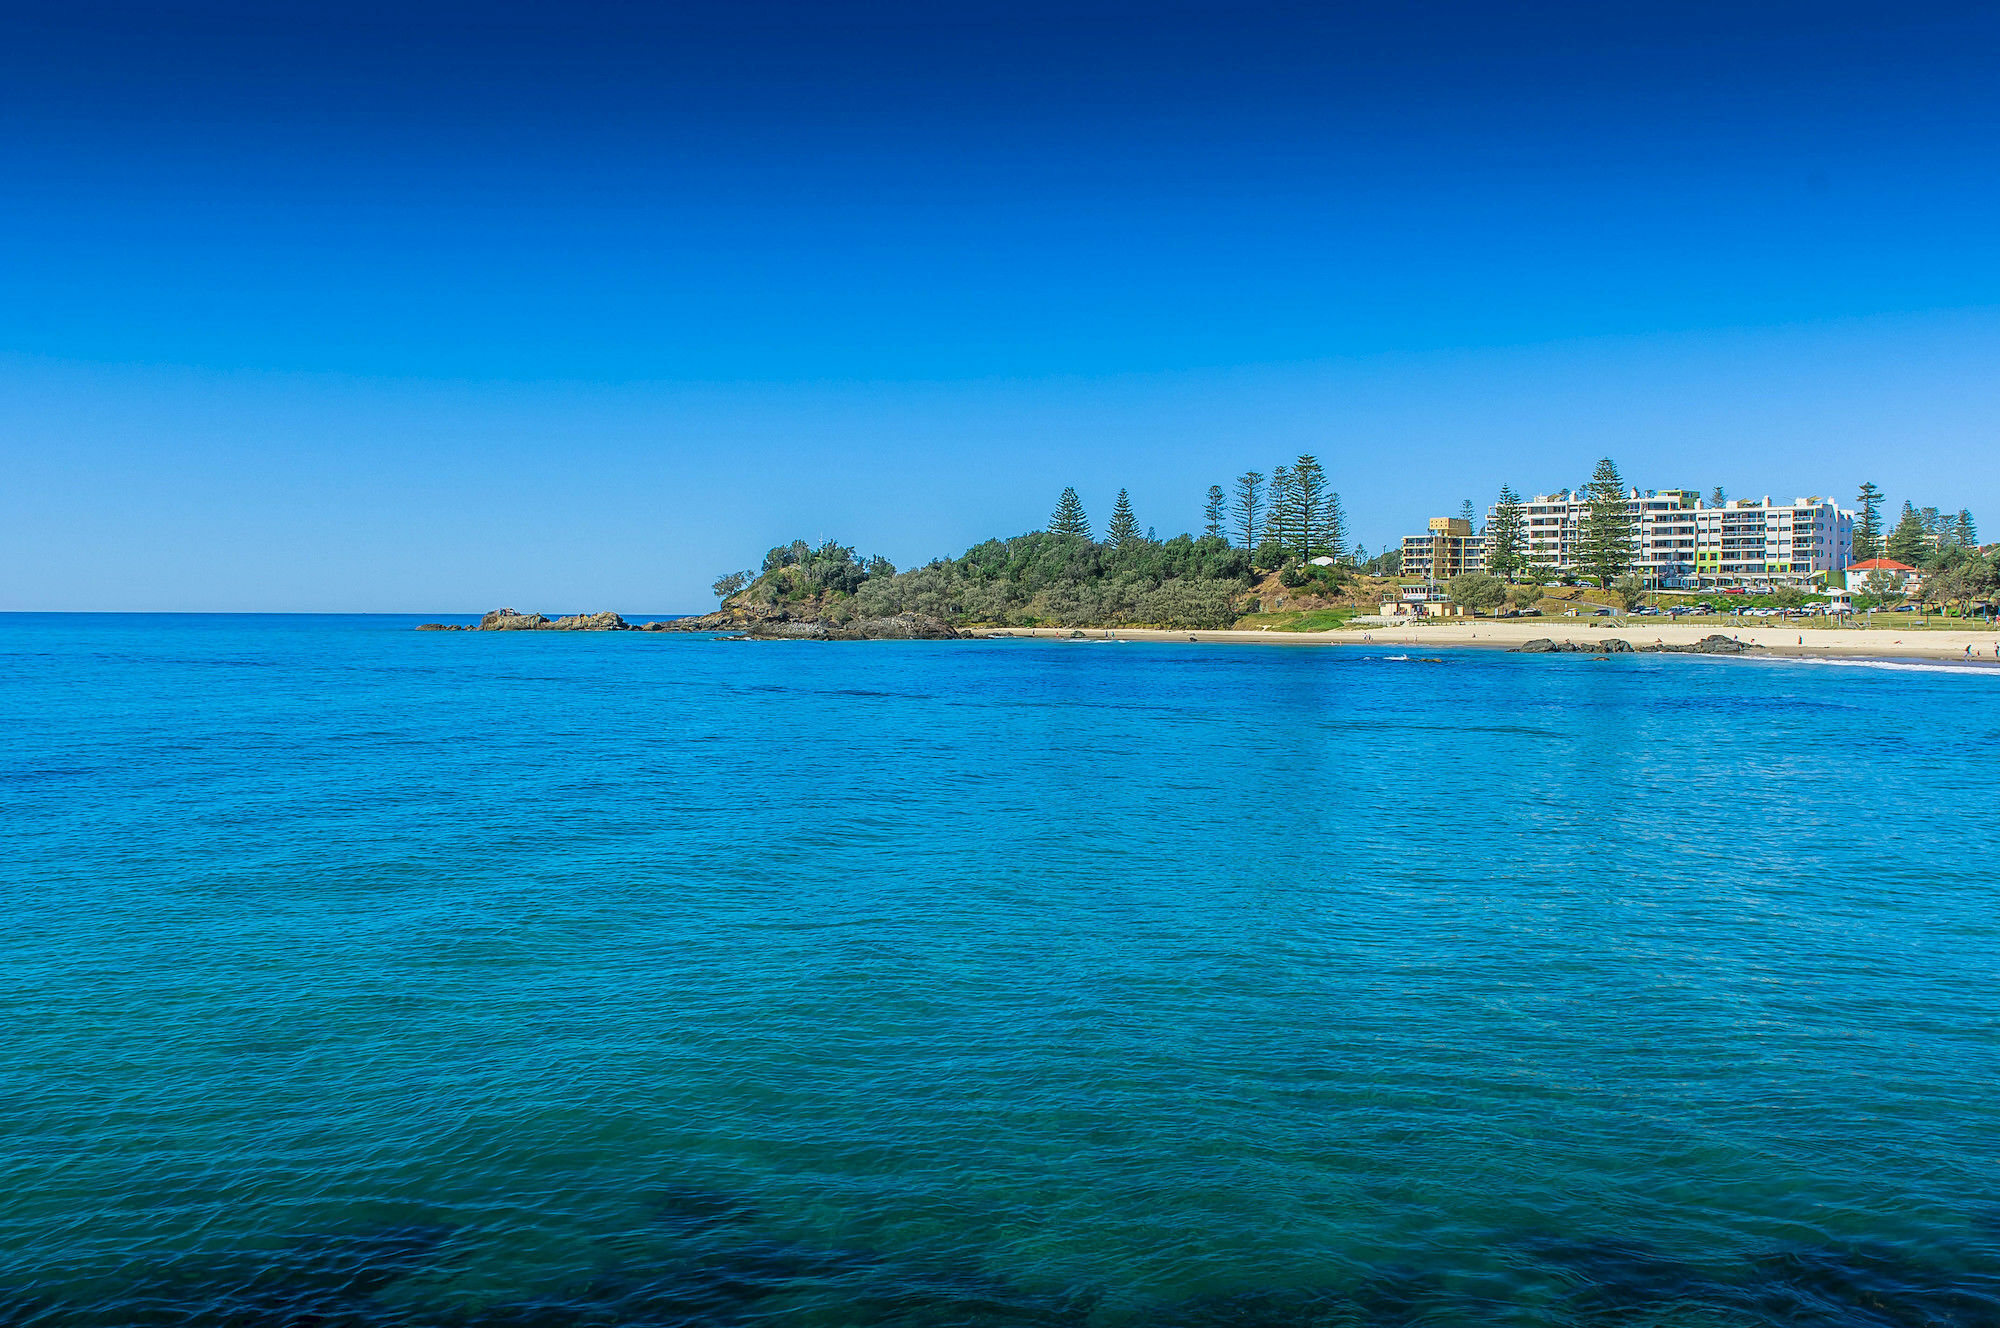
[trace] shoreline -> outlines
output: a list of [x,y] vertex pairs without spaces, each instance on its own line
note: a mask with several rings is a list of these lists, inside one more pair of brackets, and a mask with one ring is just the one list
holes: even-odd
[[1618,627],[1565,626],[1550,622],[1489,621],[1481,622],[1445,622],[1417,627],[1339,629],[1321,632],[1289,632],[1274,630],[1203,629],[994,627],[965,629],[968,636],[988,640],[1007,638],[1303,646],[1361,645],[1379,647],[1510,650],[1538,638],[1592,648],[1609,639],[1621,639],[1639,651],[1653,645],[1690,646],[1710,635],[1725,635],[1760,648],[1752,657],[1870,659],[1983,665],[2000,673],[2000,632],[1974,631],[1815,628],[1811,629],[1749,628],[1727,633],[1718,628],[1639,623]]

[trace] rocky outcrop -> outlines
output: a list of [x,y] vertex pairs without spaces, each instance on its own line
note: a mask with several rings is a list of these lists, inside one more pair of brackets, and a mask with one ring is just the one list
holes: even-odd
[[618,614],[606,611],[593,614],[581,614],[562,617],[542,625],[545,630],[591,631],[614,631],[631,630],[631,626]]
[[1711,635],[1692,645],[1656,645],[1636,647],[1621,638],[1607,638],[1594,642],[1554,641],[1547,638],[1536,638],[1513,648],[1512,653],[1575,653],[1591,655],[1603,655],[1621,653],[1695,653],[1715,655],[1740,654],[1765,648],[1718,634]]
[[522,614],[512,608],[501,608],[485,614],[476,626],[429,623],[418,625],[418,631],[509,631],[524,630],[603,631],[633,630],[633,625],[614,612],[569,615],[552,620],[539,613]]
[[1689,646],[1657,646],[1649,648],[1655,653],[1695,653],[1713,655],[1733,655],[1766,649],[1767,648],[1719,634],[1712,634]]
[[611,612],[570,615],[551,619],[539,613],[522,613],[506,607],[485,614],[477,625],[420,624],[418,631],[656,631],[709,632],[756,639],[836,640],[943,640],[960,638],[963,634],[939,619],[914,613],[866,619],[840,619],[782,606],[733,607],[697,617],[634,624]]
[[539,613],[523,614],[508,607],[489,612],[483,616],[477,630],[535,630],[548,626],[549,620]]
[[960,638],[963,634],[942,620],[909,612],[891,617],[844,619],[824,616],[809,609],[796,610],[788,606],[731,606],[712,614],[644,625],[643,630],[722,633],[751,639],[830,640],[943,640]]
[[857,640],[867,639],[940,640],[960,639],[963,634],[942,620],[914,613],[904,613],[897,616],[857,620],[831,630],[829,639]]
[[1634,649],[1628,642],[1617,638],[1608,638],[1600,641],[1580,643],[1566,640],[1559,643],[1547,638],[1537,638],[1514,648],[1511,653],[1576,653],[1592,655],[1601,655],[1613,653],[1633,653]]

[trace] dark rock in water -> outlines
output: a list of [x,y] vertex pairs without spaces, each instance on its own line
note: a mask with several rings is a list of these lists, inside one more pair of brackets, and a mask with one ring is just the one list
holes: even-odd
[[1649,653],[1698,653],[1712,655],[1731,655],[1766,649],[1755,644],[1742,642],[1720,634],[1712,634],[1691,645],[1655,645],[1644,648]]
[[938,640],[959,639],[962,634],[948,624],[929,616],[912,613],[905,613],[891,617],[860,620],[834,632],[833,639],[885,639]]
[[476,627],[429,623],[419,625],[416,630],[429,631],[481,630],[486,631],[543,630],[578,631],[634,630],[620,615],[610,612],[570,615],[552,620],[539,613],[522,614],[510,608],[502,608],[484,614]]
[[795,616],[789,608],[778,606],[732,607],[707,615],[646,624],[642,630],[659,631],[719,632],[755,639],[831,641],[891,639],[912,640],[944,640],[960,638],[963,634],[939,619],[914,613],[867,619],[836,619],[805,613]]
[[[1576,653],[1597,656],[1625,653],[1639,653],[1638,649],[1623,638],[1606,638],[1600,641],[1579,643],[1570,641],[1556,642],[1547,638],[1538,638],[1513,648],[1512,653]],[[1659,647],[1648,647],[1649,651]]]
[[630,630],[630,625],[618,614],[606,611],[593,614],[581,614],[562,617],[544,625],[549,630],[598,631]]
[[483,616],[478,626],[478,630],[532,630],[544,627],[549,621],[541,614],[522,614],[510,608],[503,608],[488,612]]
[[930,640],[958,639],[961,635],[957,630],[937,619],[912,613],[891,617],[852,620],[844,623],[821,620],[800,620],[749,625],[747,634],[753,638],[825,640],[877,640],[881,639]]

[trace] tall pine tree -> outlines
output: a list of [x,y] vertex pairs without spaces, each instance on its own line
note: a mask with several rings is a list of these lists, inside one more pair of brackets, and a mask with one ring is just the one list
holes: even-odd
[[1955,541],[1960,547],[1977,550],[1979,543],[1975,524],[1969,509],[1961,509],[1957,515],[1955,526]]
[[1615,461],[1607,457],[1600,460],[1585,491],[1587,509],[1580,524],[1578,558],[1584,572],[1604,589],[1634,566],[1636,517]]
[[1296,515],[1294,552],[1303,561],[1327,551],[1330,540],[1329,488],[1324,469],[1313,455],[1299,456],[1291,470]]
[[1065,487],[1050,522],[1049,530],[1052,534],[1072,536],[1090,539],[1092,535],[1090,524],[1074,487]]
[[1128,492],[1121,488],[1117,495],[1107,533],[1107,542],[1115,548],[1125,548],[1140,542],[1141,536]]
[[1239,545],[1245,549],[1255,549],[1263,533],[1266,516],[1265,491],[1265,477],[1261,472],[1249,471],[1237,478],[1233,512],[1236,522],[1236,534]]
[[1224,536],[1225,507],[1225,493],[1219,485],[1211,485],[1208,491],[1204,512],[1205,522],[1204,535],[1209,538],[1220,538]]
[[1862,562],[1881,557],[1883,553],[1883,530],[1880,510],[1884,493],[1872,482],[1862,482],[1857,497],[1858,512],[1853,526],[1852,557],[1854,562]]
[[1325,551],[1337,560],[1345,557],[1347,549],[1348,527],[1343,503],[1338,491],[1329,491],[1327,497],[1327,523],[1325,529]]
[[1510,581],[1522,573],[1526,566],[1526,520],[1525,507],[1519,494],[1508,485],[1503,485],[1487,527],[1486,571]]
[[1288,550],[1295,547],[1297,541],[1298,505],[1291,467],[1281,465],[1274,469],[1270,491],[1270,516],[1266,525],[1265,542],[1274,542]]
[[1920,567],[1930,552],[1930,541],[1922,515],[1906,500],[1896,526],[1887,538],[1885,551],[1888,558],[1911,567]]

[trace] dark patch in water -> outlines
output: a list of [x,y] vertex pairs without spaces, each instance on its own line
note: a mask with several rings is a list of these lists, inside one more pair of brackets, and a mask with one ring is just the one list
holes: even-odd
[[1949,1270],[1922,1263],[1888,1246],[1846,1245],[1801,1248],[1776,1252],[1754,1261],[1748,1307],[1772,1323],[1884,1325],[1893,1328],[1987,1328],[2000,1324],[2000,1280],[1991,1275]]
[[1319,1325],[1354,1323],[1351,1298],[1329,1289],[1295,1290],[1250,1289],[1241,1291],[1197,1296],[1159,1311],[1153,1320],[1162,1328],[1315,1328]]
[[320,1328],[397,1328],[422,1322],[410,1309],[378,1304],[374,1299],[385,1288],[429,1265],[450,1231],[434,1225],[395,1225],[360,1234],[307,1236],[267,1254],[246,1268],[242,1259],[189,1261],[135,1282],[115,1301],[88,1306],[52,1306],[20,1322],[50,1328]]
[[1537,1260],[1558,1270],[1573,1287],[1568,1304],[1586,1322],[1616,1322],[1644,1314],[1654,1314],[1664,1307],[1714,1305],[1727,1298],[1724,1288],[1692,1266],[1663,1255],[1643,1243],[1612,1239],[1567,1240],[1537,1238],[1523,1244]]
[[[1567,1291],[1536,1317],[1518,1302],[1489,1302],[1456,1288],[1447,1268],[1385,1267],[1346,1285],[1241,1288],[1109,1315],[1096,1285],[1040,1291],[1002,1281],[969,1264],[915,1267],[868,1252],[800,1244],[767,1237],[752,1206],[724,1192],[665,1182],[640,1196],[653,1215],[653,1242],[613,1240],[610,1247],[634,1251],[584,1276],[569,1293],[464,1310],[422,1306],[383,1293],[438,1263],[451,1231],[428,1223],[391,1223],[368,1232],[297,1238],[256,1259],[196,1260],[139,1280],[107,1303],[62,1305],[0,1288],[0,1328],[560,1328],[777,1326],[792,1322],[860,1328],[1398,1328],[1427,1323],[1547,1322],[1566,1325],[1654,1324],[1690,1312],[1700,1322],[1845,1328],[2000,1328],[2000,1275],[1950,1266],[1947,1254],[1881,1245],[1828,1245],[1779,1250],[1750,1260],[1740,1277],[1721,1278],[1636,1241],[1538,1236],[1500,1243]],[[674,1253],[658,1253],[661,1234]]]
[[748,1205],[722,1192],[682,1185],[664,1184],[642,1192],[640,1199],[659,1223],[690,1230],[710,1230],[723,1227],[745,1225],[756,1219],[756,1211]]
[[1348,1294],[1360,1316],[1358,1322],[1376,1328],[1401,1328],[1430,1320],[1451,1298],[1440,1274],[1433,1271],[1392,1267],[1370,1275]]

